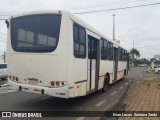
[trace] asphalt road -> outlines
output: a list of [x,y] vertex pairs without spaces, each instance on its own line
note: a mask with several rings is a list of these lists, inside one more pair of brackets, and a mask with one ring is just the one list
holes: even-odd
[[[144,77],[148,77],[148,75],[146,75],[145,69],[147,68],[143,67],[134,67],[136,68],[131,68],[129,75],[128,74],[122,82],[122,80],[117,82],[110,86],[109,90],[105,93],[102,93],[99,91],[96,92],[87,96],[70,99],[64,99],[56,98],[44,95],[35,94],[10,90],[6,88],[0,88],[0,111],[103,111],[112,110],[115,104],[116,104],[122,99],[124,94],[127,90],[129,85],[131,85],[136,82],[144,78]],[[71,118],[64,118],[67,119],[73,119],[80,120],[87,119],[84,117],[73,117]],[[65,119],[63,118],[51,118],[56,120],[59,119]],[[88,119],[92,119],[94,118],[90,118]],[[45,118],[48,119],[50,118]]]

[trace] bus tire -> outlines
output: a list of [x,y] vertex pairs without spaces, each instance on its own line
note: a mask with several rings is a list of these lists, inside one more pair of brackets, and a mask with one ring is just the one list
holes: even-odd
[[119,80],[123,81],[126,74],[126,70],[124,70],[123,75],[123,77]]
[[109,87],[109,79],[107,75],[106,74],[104,81],[102,91],[103,93],[107,91]]

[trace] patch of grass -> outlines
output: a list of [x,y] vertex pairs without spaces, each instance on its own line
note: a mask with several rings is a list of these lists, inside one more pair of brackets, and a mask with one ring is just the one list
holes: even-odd
[[0,86],[4,84],[6,83],[4,81],[0,81]]

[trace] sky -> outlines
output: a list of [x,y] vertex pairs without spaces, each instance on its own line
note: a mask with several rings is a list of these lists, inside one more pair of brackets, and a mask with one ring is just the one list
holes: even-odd
[[[101,12],[96,12],[85,14],[74,14],[76,13],[89,11],[106,10],[118,8],[122,8],[126,7],[156,3],[160,3],[160,0],[0,0],[0,19],[6,18],[11,15],[30,11],[41,10],[53,10],[57,9],[59,10],[63,9],[71,12],[84,21],[107,36],[112,39],[113,33],[113,14],[115,14],[115,38],[120,41],[123,46],[129,50],[133,47],[133,39],[134,41],[134,47],[138,49],[141,53],[141,57],[150,58],[160,53],[160,4],[158,5],[144,7],[128,9],[120,10],[105,11]],[[0,56],[6,49],[6,42],[7,36],[6,38],[7,31],[6,26],[4,22],[0,20]]]

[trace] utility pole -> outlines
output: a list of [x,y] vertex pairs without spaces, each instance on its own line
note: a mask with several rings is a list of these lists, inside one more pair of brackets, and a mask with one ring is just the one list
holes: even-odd
[[133,50],[134,48],[134,39],[133,41]]
[[2,55],[4,60],[4,63],[6,63],[6,52],[4,50],[4,55]]
[[133,42],[133,57],[132,55],[133,61],[133,66],[134,64],[134,39]]
[[115,40],[115,14],[111,15],[113,16],[113,40]]
[[[4,50],[4,55],[2,55],[3,59],[4,59],[4,63],[6,63],[6,54]],[[8,19],[0,19],[0,21],[3,21]]]

